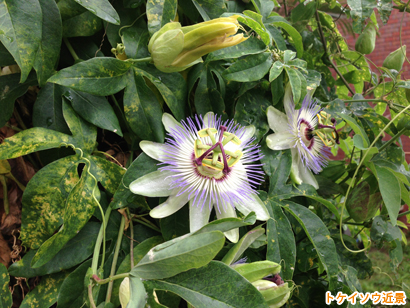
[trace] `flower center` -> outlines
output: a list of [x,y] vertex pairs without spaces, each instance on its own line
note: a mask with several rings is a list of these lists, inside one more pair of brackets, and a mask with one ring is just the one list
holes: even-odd
[[338,133],[336,129],[336,121],[334,118],[330,118],[330,115],[323,111],[321,111],[317,114],[318,120],[318,127],[311,133],[315,133],[322,141],[326,146],[331,147],[335,145],[340,143]]
[[211,139],[212,145],[207,145],[202,143],[201,139],[196,139],[194,147],[194,152],[195,156],[194,163],[197,167],[197,169],[200,174],[209,178],[214,178],[219,179],[228,174],[233,166],[239,161],[243,154],[240,150],[233,152],[229,151],[224,148],[229,142],[233,142],[235,144],[240,145],[241,141],[235,134],[227,132],[227,128],[221,124],[220,129],[219,139],[217,142],[214,135],[218,132],[216,128],[206,128],[198,131],[198,136],[202,138],[208,137]]
[[301,139],[305,146],[310,149],[311,145],[313,142],[313,131],[311,127],[308,122],[302,119],[300,123],[299,127],[301,134]]

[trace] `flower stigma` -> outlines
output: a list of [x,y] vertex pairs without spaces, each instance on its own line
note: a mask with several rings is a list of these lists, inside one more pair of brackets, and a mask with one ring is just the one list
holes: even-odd
[[208,136],[212,142],[212,146],[206,145],[203,144],[200,139],[196,139],[194,149],[195,157],[194,162],[197,167],[197,171],[202,175],[209,178],[221,179],[225,175],[226,175],[231,171],[231,167],[236,164],[243,155],[243,153],[239,150],[232,152],[225,149],[224,147],[227,143],[232,142],[237,145],[241,145],[241,140],[234,134],[227,131],[227,127],[221,124],[219,139],[217,142],[214,135],[218,132],[215,128],[206,128],[198,131],[198,135],[203,138]]

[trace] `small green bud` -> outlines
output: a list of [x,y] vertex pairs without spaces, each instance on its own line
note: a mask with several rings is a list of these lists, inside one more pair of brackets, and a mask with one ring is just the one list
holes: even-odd
[[236,45],[247,39],[241,34],[235,35],[240,27],[237,19],[240,15],[235,15],[229,17],[219,18],[201,23],[191,26],[183,27],[177,22],[172,22],[167,24],[154,34],[150,40],[148,48],[155,66],[160,70],[164,72],[177,72],[182,71],[191,66],[202,61],[201,57],[213,51]]
[[405,60],[406,52],[406,45],[403,45],[403,46],[396,50],[390,53],[385,59],[382,66],[388,69],[393,69],[399,72],[402,68],[403,64]]
[[284,283],[278,286],[277,284],[268,280],[259,280],[252,283],[258,290],[262,295],[270,308],[278,308],[283,306],[289,298],[292,290],[289,288],[288,283]]
[[119,296],[121,307],[122,308],[126,308],[130,300],[130,281],[128,277],[127,277],[125,278],[124,278],[120,285],[119,292]]
[[234,269],[244,277],[250,282],[253,282],[261,279],[269,275],[273,275],[279,273],[282,267],[277,263],[265,260],[266,261],[261,261],[250,263],[238,264],[232,265],[233,270]]
[[372,53],[375,47],[376,37],[376,27],[370,22],[366,27],[362,33],[360,35],[356,41],[355,48],[355,50],[363,54],[368,54]]

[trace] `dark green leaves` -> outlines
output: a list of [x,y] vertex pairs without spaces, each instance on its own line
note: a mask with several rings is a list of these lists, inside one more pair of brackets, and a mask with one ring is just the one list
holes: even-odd
[[213,231],[192,235],[187,237],[183,236],[159,245],[150,250],[146,256],[132,269],[131,274],[144,279],[161,279],[173,276],[184,271],[194,268],[198,268],[207,264],[212,260],[222,247],[225,241],[225,237],[221,231]]
[[170,278],[162,280],[157,280],[147,281],[146,284],[153,288],[160,290],[170,291],[177,294],[197,308],[204,308],[208,307],[223,308],[241,307],[266,308],[268,307],[261,293],[250,283],[237,272],[221,262],[212,261],[207,265],[198,269],[193,269]]
[[151,36],[167,23],[174,20],[176,15],[177,4],[177,0],[161,0],[159,1],[149,0],[146,6],[146,10],[148,21],[148,29]]
[[86,92],[91,94],[103,96],[116,93],[124,88],[127,82],[126,74],[132,64],[130,62],[126,62],[113,58],[93,58],[91,59],[77,64],[60,71],[49,79],[49,82],[51,82],[66,86],[73,89]]
[[328,230],[320,218],[308,209],[298,204],[291,202],[286,202],[281,206],[287,211],[300,223],[316,250],[320,260],[326,270],[329,282],[329,289],[334,290],[337,284],[338,264],[338,260],[335,245]]
[[20,81],[24,82],[27,78],[34,63],[37,52],[39,48],[42,36],[42,25],[40,21],[42,20],[42,13],[40,4],[38,0],[29,0],[25,1],[13,0],[2,0],[0,3],[0,16],[2,16],[0,23],[0,40],[3,44],[13,56],[16,62],[20,67],[22,72]]
[[272,64],[272,56],[268,53],[262,53],[255,55],[251,55],[244,59],[240,60],[232,65],[226,70],[224,71],[223,76],[225,79],[235,81],[246,82],[255,81],[261,79],[269,70]]
[[12,305],[12,295],[9,288],[9,282],[10,278],[7,269],[3,263],[0,263],[0,286],[2,293],[2,295],[0,299],[0,307],[2,308],[11,307]]
[[135,134],[137,134],[141,139],[154,141],[163,142],[164,138],[164,131],[161,119],[162,119],[162,112],[160,104],[155,96],[147,85],[143,77],[135,70],[130,70],[128,77],[128,82],[124,96],[124,111],[126,118]]
[[91,1],[83,0],[74,0],[78,3],[97,16],[106,21],[110,23],[112,23],[118,25],[120,24],[120,19],[117,13],[108,0],[95,0]]
[[2,127],[10,118],[13,112],[14,108],[14,103],[17,98],[25,94],[29,86],[35,85],[37,83],[34,74],[31,74],[24,83],[19,83],[20,78],[20,74],[12,74],[0,76],[0,107],[2,112],[0,114],[0,126]]
[[200,14],[204,21],[208,21],[208,20],[220,17],[226,10],[225,2],[222,0],[214,0],[216,1],[208,0],[192,0],[193,3]]

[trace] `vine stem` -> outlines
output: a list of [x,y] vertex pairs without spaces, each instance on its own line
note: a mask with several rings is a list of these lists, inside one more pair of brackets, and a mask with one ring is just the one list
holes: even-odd
[[[99,256],[100,251],[104,236],[106,225],[108,222],[112,209],[109,205],[108,207],[104,217],[103,223],[100,229],[95,246],[93,256],[92,262],[92,266],[93,274],[96,274],[97,272]],[[104,255],[103,253],[103,257],[104,259]]]
[[132,216],[129,210],[129,208],[126,208],[127,218],[128,220],[129,218],[130,234],[130,260],[131,270],[134,266],[134,257],[133,246],[134,242],[133,229],[133,225]]
[[344,247],[349,251],[353,253],[359,253],[364,251],[368,249],[368,247],[360,250],[352,250],[347,247],[344,242],[343,237],[343,232],[342,228],[343,220],[343,214],[345,206],[347,202],[350,191],[351,190],[357,174],[364,161],[370,150],[385,131],[398,117],[408,109],[410,109],[410,105],[409,105],[395,116],[380,132],[366,151],[361,159],[359,164],[357,167],[349,184],[348,190],[347,190],[344,202],[343,203],[340,216],[339,231],[341,241]]
[[327,46],[322,27],[317,9],[315,13],[315,18],[317,22],[318,26],[318,28],[321,39],[326,56],[330,63],[332,67],[343,82],[351,94],[354,95],[355,93],[351,88],[350,86],[344,77],[340,72],[337,67],[330,58],[329,55],[327,48]]
[[105,284],[118,279],[122,279],[130,276],[130,273],[122,273],[117,275],[111,276],[105,279],[98,279],[100,278],[96,275],[93,275],[92,277],[97,284]]
[[[122,216],[120,226],[115,249],[111,268],[110,277],[113,277],[115,274],[118,257],[121,245],[123,235],[125,223],[125,218],[123,214]],[[113,281],[111,280],[108,285],[105,303],[109,303],[111,298],[113,285]]]
[[64,42],[73,58],[74,58],[75,62],[79,61],[81,60],[76,53],[71,44],[65,36],[64,39],[63,37]]
[[409,210],[407,211],[406,211],[402,213],[399,214],[398,217],[407,216],[405,215],[410,214],[410,210]]
[[404,128],[402,129],[394,136],[388,141],[379,148],[379,152],[380,152],[386,148],[392,143],[396,141],[407,129],[408,128]]

